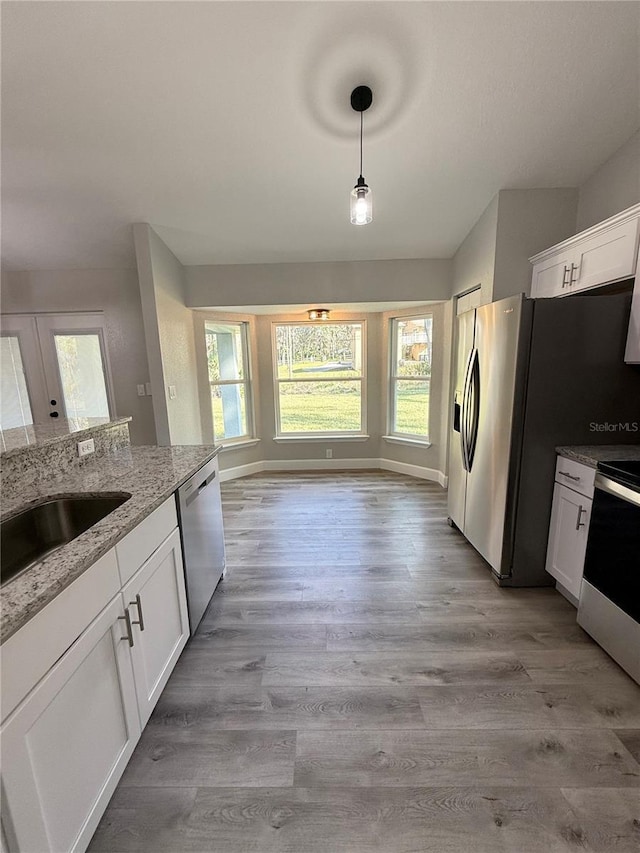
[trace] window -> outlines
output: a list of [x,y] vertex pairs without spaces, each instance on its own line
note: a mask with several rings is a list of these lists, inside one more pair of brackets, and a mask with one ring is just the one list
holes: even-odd
[[2,335],[0,342],[0,429],[4,430],[33,424],[33,417],[27,389],[24,366],[18,336]]
[[207,320],[204,324],[208,375],[212,410],[214,436],[216,441],[245,438],[251,437],[253,431],[251,405],[248,348],[248,323],[219,322]]
[[349,323],[274,324],[273,335],[277,435],[362,434],[364,427],[363,409],[364,349],[364,326],[363,322]]
[[432,350],[432,315],[418,317],[395,318],[391,320],[390,399],[390,416],[389,431],[391,435],[427,442],[429,437],[429,405]]

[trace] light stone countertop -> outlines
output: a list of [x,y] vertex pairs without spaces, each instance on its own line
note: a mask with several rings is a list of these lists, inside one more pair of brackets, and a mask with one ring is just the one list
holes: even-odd
[[599,462],[627,461],[640,460],[640,444],[638,445],[611,445],[589,446],[564,446],[556,447],[556,452],[561,456],[595,468]]
[[107,418],[89,418],[53,419],[48,423],[32,424],[5,430],[0,430],[0,451],[3,458],[28,450],[34,447],[40,447],[60,442],[72,436],[80,440],[100,430],[127,423],[133,419],[129,416],[111,419]]
[[81,494],[88,497],[106,493],[126,493],[132,495],[126,502],[78,537],[55,551],[2,587],[2,616],[0,630],[0,643],[5,641],[144,519],[205,463],[217,455],[221,447],[207,446],[176,446],[172,447],[134,446],[121,449],[105,457],[99,458],[82,468],[26,488],[4,489],[2,519],[47,499]]

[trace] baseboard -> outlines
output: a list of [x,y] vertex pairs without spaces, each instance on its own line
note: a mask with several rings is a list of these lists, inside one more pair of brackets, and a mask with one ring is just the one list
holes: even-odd
[[265,470],[265,462],[261,460],[256,462],[250,463],[244,465],[236,466],[220,470],[219,474],[220,482],[223,482],[251,475],[256,473],[260,473]]
[[355,459],[309,459],[287,460],[265,460],[263,464],[265,466],[264,470],[271,471],[326,470],[375,469],[380,469],[379,459],[371,458],[357,458]]
[[403,474],[426,480],[437,482],[446,489],[448,478],[441,471],[434,469],[383,458],[379,460],[379,466],[381,469]]
[[332,470],[353,470],[357,469],[374,470],[387,470],[439,483],[443,488],[447,488],[448,478],[443,472],[434,469],[403,463],[388,459],[370,458],[358,458],[354,459],[308,459],[286,460],[262,460],[244,465],[224,469],[220,471],[220,481],[222,482],[266,471],[280,472],[293,471]]

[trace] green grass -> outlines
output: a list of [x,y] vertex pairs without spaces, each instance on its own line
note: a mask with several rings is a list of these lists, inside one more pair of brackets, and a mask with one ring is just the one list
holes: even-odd
[[[329,393],[283,393],[280,398],[281,424],[283,433],[296,432],[332,432],[350,430],[356,431],[360,429],[360,396],[356,393]],[[425,417],[428,410],[429,392],[420,390],[412,393],[403,393],[397,419],[397,432],[425,436]],[[214,424],[222,424],[222,400],[213,398]],[[218,440],[224,436],[217,435]]]

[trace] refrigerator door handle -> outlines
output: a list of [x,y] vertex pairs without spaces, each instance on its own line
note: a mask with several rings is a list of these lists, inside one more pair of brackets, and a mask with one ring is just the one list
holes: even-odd
[[477,348],[474,348],[470,368],[469,394],[468,397],[469,419],[469,429],[467,441],[467,450],[468,470],[471,471],[473,464],[477,442],[479,426],[480,402],[480,375],[479,352]]
[[464,470],[468,472],[470,469],[469,465],[468,450],[469,446],[468,441],[468,408],[471,374],[471,368],[474,351],[473,347],[469,353],[466,367],[460,420],[461,424],[460,434],[461,440],[462,461]]

